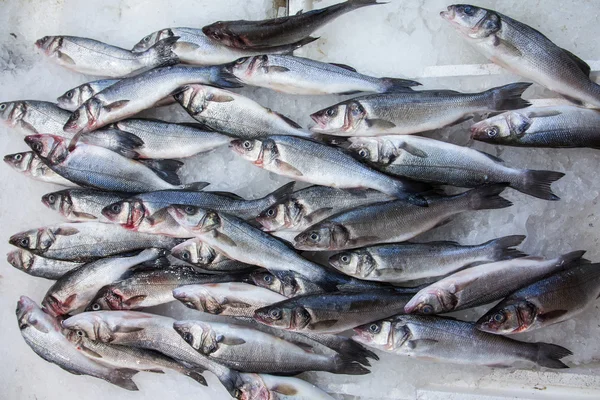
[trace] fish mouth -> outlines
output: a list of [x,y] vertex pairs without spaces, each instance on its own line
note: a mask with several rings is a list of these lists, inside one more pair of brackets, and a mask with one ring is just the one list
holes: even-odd
[[362,343],[367,344],[371,342],[371,338],[369,334],[363,329],[360,327],[355,327],[357,328],[353,328],[353,330],[356,334],[357,335],[353,337],[354,340],[358,339],[357,341],[361,342]]
[[19,256],[20,252],[21,251],[17,250],[11,252],[7,254],[7,262],[14,267],[18,269],[24,270],[25,269],[21,265]]
[[440,12],[440,16],[444,19],[450,21],[454,20],[456,14],[454,6],[453,7],[452,5],[447,7],[447,11],[444,11]]
[[19,233],[10,237],[8,242],[12,245],[20,248],[24,248],[27,249],[27,248],[20,245],[21,240],[27,237],[24,235]]
[[234,152],[238,154],[243,155],[244,153],[241,145],[243,141],[240,139],[234,139],[236,140],[232,140],[229,144],[229,148]]
[[327,128],[326,127],[326,122],[324,121],[320,112],[317,112],[312,114],[311,113],[310,117],[315,123],[315,125],[311,126],[309,129],[314,132],[318,132],[322,131]]

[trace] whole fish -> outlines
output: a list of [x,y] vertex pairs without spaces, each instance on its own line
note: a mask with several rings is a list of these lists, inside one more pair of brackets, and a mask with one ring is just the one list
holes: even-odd
[[517,169],[509,167],[499,158],[477,150],[428,138],[413,136],[381,136],[370,138],[350,138],[351,143],[350,150],[354,152],[361,158],[370,162],[378,169],[390,175],[427,182],[463,187],[474,187],[491,183],[509,183],[512,188],[535,197],[547,200],[560,200],[551,190],[551,183],[563,177],[565,173],[546,171]]
[[254,266],[230,259],[221,254],[198,238],[191,238],[171,249],[171,255],[174,257],[203,270],[213,272],[231,272],[246,271],[255,269]]
[[131,311],[93,311],[78,314],[63,321],[62,326],[66,329],[75,331],[77,335],[84,336],[92,340],[107,343],[124,345],[154,350],[185,364],[210,371],[214,374],[231,394],[241,384],[238,372],[221,365],[200,354],[187,344],[173,328],[173,323],[177,321],[172,318],[146,313]]
[[119,254],[154,247],[168,250],[180,243],[181,239],[166,237],[158,235],[139,233],[126,230],[117,225],[94,222],[82,222],[78,223],[66,223],[44,227],[18,233],[10,237],[9,243],[15,246],[29,251],[39,256],[58,260],[84,262]]
[[139,389],[131,378],[139,371],[133,369],[109,367],[91,360],[80,352],[76,348],[65,336],[58,320],[43,312],[34,301],[25,296],[21,296],[16,309],[18,325],[24,340],[35,353],[46,361],[50,362],[75,375],[87,375],[102,379],[127,390],[136,391]]
[[164,369],[170,369],[185,375],[193,379],[202,385],[207,386],[206,381],[199,371],[193,368],[188,368],[182,364],[158,352],[151,350],[120,345],[114,345],[92,340],[84,336],[79,336],[75,331],[69,331],[67,337],[76,347],[79,351],[91,359],[99,363],[120,368],[127,368],[142,371],[158,373],[164,373]]
[[231,73],[241,82],[248,85],[268,88],[283,93],[305,95],[350,94],[360,92],[375,92],[382,93],[396,91],[411,91],[410,87],[420,85],[420,83],[409,80],[393,78],[377,78],[359,73],[353,68],[344,64],[327,63],[290,55],[260,55],[242,58],[224,68]]
[[446,20],[480,52],[493,62],[515,73],[540,84],[570,100],[577,104],[600,109],[600,86],[590,80],[590,66],[568,50],[560,48],[544,35],[531,27],[495,11],[468,5],[450,5],[447,11],[441,13],[442,18]]
[[75,186],[74,183],[61,176],[48,167],[33,151],[27,151],[29,152],[24,152],[6,155],[4,158],[4,162],[17,171],[38,181],[65,186]]
[[66,36],[46,36],[34,42],[37,48],[52,61],[68,69],[84,74],[111,77],[119,77],[136,74],[157,67],[177,64],[179,60],[172,48],[178,37],[167,38],[158,42],[152,47],[141,53],[137,53],[92,39],[80,37]]
[[511,334],[530,331],[570,319],[581,313],[593,304],[600,295],[600,269],[598,264],[583,264],[557,273],[549,277],[534,283],[511,294],[499,303],[478,320],[476,325],[479,330],[496,334]]
[[238,325],[212,322],[193,321],[178,321],[174,323],[173,327],[182,337],[188,343],[197,351],[213,360],[233,369],[244,372],[273,373],[285,374],[309,371],[325,371],[340,374],[359,375],[368,374],[369,370],[357,363],[343,358],[338,354],[329,357],[309,352],[305,348],[258,330]]
[[309,137],[311,135],[302,129],[300,125],[280,114],[267,108],[248,98],[233,92],[205,85],[187,85],[183,90],[173,96],[189,114],[203,125],[213,130],[224,132],[235,137],[259,138],[275,134]]
[[529,102],[521,98],[522,94],[532,83],[514,83],[477,93],[462,93],[451,90],[436,90],[408,92],[398,92],[363,96],[347,100],[312,114],[311,117],[316,124],[311,128],[312,132],[340,136],[376,136],[396,134],[413,134],[451,126],[469,119],[476,115],[523,108],[529,106]]
[[526,147],[577,148],[581,147],[600,148],[600,112],[593,110],[572,106],[558,106],[556,107],[534,107],[523,110],[507,112],[477,123],[471,126],[471,138],[493,144]]
[[406,303],[410,300],[411,296],[393,289],[381,289],[362,292],[340,292],[300,296],[282,301],[256,310],[253,318],[259,322],[276,328],[299,332],[326,333],[338,333],[372,321],[392,316],[399,313],[403,313]]
[[40,257],[28,251],[21,249],[11,251],[7,255],[7,261],[14,267],[33,276],[54,280],[59,279],[68,272],[82,265],[84,263],[80,262],[62,261]]
[[316,38],[306,38],[296,43],[273,47],[263,50],[245,50],[228,47],[214,40],[207,37],[200,29],[181,27],[175,28],[167,28],[151,33],[138,42],[132,49],[133,52],[141,52],[145,51],[160,41],[172,37],[180,37],[173,47],[173,51],[179,58],[180,62],[187,64],[200,65],[204,66],[209,65],[218,65],[232,62],[242,57],[251,56],[269,53],[288,53],[316,40]]
[[345,210],[372,203],[394,200],[394,198],[378,191],[369,189],[342,189],[320,186],[311,186],[292,193],[288,198],[277,202],[261,212],[256,219],[261,225],[263,230],[276,236],[281,231],[299,232],[326,218]]
[[526,256],[520,251],[513,248],[522,243],[526,236],[515,235],[496,239],[477,245],[463,246],[455,242],[446,241],[422,243],[400,243],[368,247],[339,253],[328,258],[330,265],[342,272],[359,279],[397,283],[433,278],[448,275],[466,267]]
[[73,111],[80,107],[83,103],[101,91],[119,82],[119,79],[104,79],[86,83],[69,90],[59,97],[57,99],[57,106],[65,110]]
[[80,266],[66,273],[49,288],[42,302],[45,311],[54,316],[59,316],[71,313],[87,306],[101,288],[117,280],[131,268],[137,265],[157,258],[165,254],[162,249],[148,249],[135,256],[125,257],[120,256],[103,258]]
[[407,182],[395,179],[374,170],[356,160],[340,148],[336,148],[310,140],[287,136],[271,136],[264,139],[237,139],[230,142],[234,153],[251,162],[256,166],[286,177],[299,181],[320,185],[338,188],[371,188],[394,197],[405,199],[420,205],[426,205],[426,201],[421,197],[413,193],[419,188]]
[[524,257],[476,266],[452,274],[420,290],[406,305],[405,313],[436,314],[460,310],[490,303],[502,298],[515,291],[558,271],[564,270],[573,264],[579,262],[585,251],[576,251],[551,259],[544,259],[540,257]]
[[128,310],[145,308],[167,303],[177,300],[172,295],[173,290],[183,285],[198,284],[217,282],[227,282],[247,279],[247,274],[202,274],[190,266],[167,266],[169,267],[147,268],[134,271],[117,281],[110,282],[99,290],[89,302],[88,311],[111,310]]
[[477,188],[457,195],[431,198],[427,207],[422,207],[400,200],[361,206],[338,214],[328,218],[312,226],[301,233],[294,239],[294,248],[301,250],[342,250],[367,246],[375,244],[400,242],[409,240],[420,234],[447,222],[455,215],[468,211],[505,208],[511,206],[511,202],[498,195],[506,188],[506,184],[497,184]]
[[[301,295],[321,293],[325,292],[324,289],[310,280],[300,276],[295,276],[293,278],[281,277],[284,279],[280,279],[275,275],[266,270],[260,270],[260,269],[251,273],[250,276],[254,284],[259,287],[264,288],[277,293],[287,298],[294,297]],[[350,281],[349,283],[351,284],[340,287],[344,290],[354,290]]]
[[321,9],[317,9],[304,13],[300,12],[296,15],[258,21],[239,20],[235,21],[219,21],[201,28],[205,35],[214,40],[230,47],[245,49],[260,49],[296,43],[309,38],[314,31],[340,16],[346,13],[362,7],[379,4],[376,0],[349,0]]
[[56,104],[43,101],[24,100],[18,101],[0,103],[0,117],[6,125],[17,130],[25,135],[42,133],[46,134],[65,135],[63,131],[63,126],[69,118],[71,113],[58,107]]
[[154,69],[129,78],[125,78],[98,93],[89,99],[73,112],[63,127],[64,131],[72,134],[90,132],[106,125],[122,120],[146,109],[153,107],[165,98],[174,94],[183,86],[193,83],[203,83],[217,85],[225,87],[238,87],[239,84],[230,82],[231,77],[219,67],[168,66]]
[[102,209],[108,205],[116,202],[130,196],[129,194],[117,192],[108,192],[94,189],[78,188],[74,188],[48,193],[42,197],[42,203],[47,207],[59,213],[69,220],[74,222],[83,221],[98,220],[101,222],[109,222],[101,213]]
[[559,360],[572,354],[567,348],[547,343],[527,343],[479,331],[472,323],[447,318],[428,316],[401,315],[391,318],[354,328],[357,334],[352,338],[358,342],[390,353],[431,360],[460,364],[496,367],[510,367],[517,363],[524,363],[549,368],[569,368]]
[[266,374],[258,374],[242,373],[240,375],[243,383],[239,390],[245,397],[239,397],[245,399],[286,400],[334,400],[334,398],[316,386],[299,378],[279,376]]
[[220,253],[229,258],[268,269],[279,278],[294,285],[298,276],[325,290],[339,290],[350,287],[356,290],[378,287],[377,284],[357,280],[327,269],[302,257],[284,243],[235,216],[191,206],[173,205],[168,208],[169,214],[184,228]]

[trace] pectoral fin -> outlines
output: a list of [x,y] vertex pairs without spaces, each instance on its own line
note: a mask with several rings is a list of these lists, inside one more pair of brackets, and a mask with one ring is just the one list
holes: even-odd
[[248,308],[253,307],[253,305],[237,300],[229,300],[226,296],[221,304],[230,306],[234,308]]
[[547,313],[545,313],[539,314],[537,318],[541,321],[554,320],[559,318],[569,312],[567,311],[569,310],[554,310]]
[[318,330],[327,329],[335,325],[338,321],[336,320],[324,320],[314,323],[310,324],[311,328],[314,330]]
[[235,337],[227,337],[223,336],[219,342],[220,343],[230,346],[234,346],[241,345],[246,343],[246,341],[241,338]]
[[121,333],[129,333],[138,332],[144,330],[144,328],[138,327],[130,327],[117,325],[114,330],[114,332]]
[[331,207],[325,207],[327,208],[322,208],[311,213],[306,216],[305,217],[305,218],[307,222],[312,224],[314,220],[315,221],[318,221],[323,219],[330,215],[333,208]]
[[303,176],[302,172],[298,170],[298,169],[287,163],[283,161],[279,160],[275,160],[275,163],[277,167],[282,173],[295,176]]
[[86,354],[87,356],[97,358],[102,358],[102,356],[98,353],[84,346],[79,346],[80,350]]
[[148,296],[144,295],[137,295],[139,296],[134,296],[126,300],[126,301],[123,303],[129,307],[133,307],[138,304],[142,302]]
[[212,93],[207,100],[211,102],[222,103],[231,102],[235,100],[233,97],[224,93]]
[[390,129],[396,127],[396,126],[393,122],[382,119],[365,119],[366,124],[369,128],[380,129]]
[[198,45],[188,42],[183,42],[179,41],[176,43],[176,47],[178,50],[185,51],[194,51],[198,49],[199,47]]
[[496,35],[495,37],[494,35],[494,40],[493,45],[496,47],[502,46],[504,50],[512,56],[515,57],[521,57],[523,56],[522,52],[518,49],[512,44],[511,43],[500,38]]
[[296,388],[290,385],[286,384],[278,384],[271,387],[269,389],[270,391],[275,392],[281,394],[285,396],[293,396],[297,394],[298,392]]
[[437,340],[431,339],[418,339],[414,340],[407,341],[407,345],[410,349],[414,349],[418,347],[424,347],[432,345],[438,342]]
[[98,218],[97,217],[91,214],[83,212],[74,211],[72,212],[73,216],[74,216],[80,219],[89,219],[93,220]]
[[78,233],[80,231],[73,227],[60,227],[62,228],[58,228],[54,233],[55,235],[68,236],[74,235]]
[[280,66],[271,66],[269,67],[268,68],[268,73],[282,73],[290,71],[288,68]]
[[380,242],[381,238],[377,236],[363,236],[365,237],[360,237],[355,239],[349,240],[348,243],[349,245],[358,247],[362,247],[365,245],[370,244],[376,242]]
[[58,51],[57,50],[57,55],[59,59],[63,62],[67,64],[74,65],[76,64],[74,60],[69,56],[62,52]]
[[401,148],[410,154],[416,157],[424,158],[428,157],[427,153],[405,142],[399,147]]
[[228,236],[222,233],[218,232],[216,232],[216,238],[225,244],[226,244],[233,247],[237,247],[237,245],[234,240],[233,240]]
[[125,106],[131,101],[129,100],[120,100],[104,106],[104,109],[110,112],[124,107]]

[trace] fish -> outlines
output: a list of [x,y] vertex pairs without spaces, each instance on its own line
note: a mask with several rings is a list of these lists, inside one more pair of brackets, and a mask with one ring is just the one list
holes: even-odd
[[350,138],[351,145],[349,149],[359,157],[387,174],[399,177],[433,183],[463,187],[475,187],[492,183],[509,183],[510,187],[529,195],[546,200],[556,201],[561,199],[551,191],[551,184],[564,176],[562,172],[519,169],[507,166],[504,161],[490,154],[466,147],[428,138],[413,136],[381,136],[370,138]]
[[569,368],[560,359],[573,354],[568,349],[555,345],[541,342],[535,343],[522,342],[508,338],[479,331],[473,323],[435,316],[401,315],[364,325],[354,329],[357,334],[351,338],[360,343],[389,353],[456,364],[475,365],[494,367],[510,367],[516,364],[535,365],[548,368]]
[[[181,185],[180,179],[177,172],[183,163],[176,160],[151,160],[143,162],[130,159],[108,149],[102,147],[80,143],[73,145],[68,144],[65,138],[53,135],[31,135],[26,137],[25,141],[30,147],[51,169],[67,179],[82,186],[110,191],[117,191],[129,193],[137,193],[158,190],[190,188],[195,188],[198,184]],[[115,175],[115,170],[120,172]]]
[[248,271],[256,268],[254,266],[230,259],[221,254],[198,238],[191,238],[171,249],[171,255],[178,259],[203,270],[208,271],[213,273],[218,272],[229,272]]
[[368,204],[394,200],[394,197],[372,189],[341,189],[322,186],[311,186],[294,192],[287,198],[277,202],[264,210],[255,219],[261,224],[262,230],[277,236],[280,231],[300,232],[326,218],[345,210]]
[[157,235],[132,232],[124,229],[117,225],[97,222],[79,222],[53,225],[18,233],[10,237],[9,244],[27,250],[38,256],[57,260],[83,262],[93,261],[100,258],[153,247],[169,250],[183,240]]
[[0,103],[0,117],[7,126],[16,130],[21,133],[26,135],[43,133],[47,134],[64,135],[63,126],[69,118],[71,113],[58,107],[56,104],[50,102],[30,100],[15,101]]
[[51,280],[55,280],[60,279],[63,275],[72,270],[77,268],[84,263],[80,262],[62,261],[40,257],[28,251],[21,249],[11,251],[7,255],[7,261],[14,267],[32,276],[45,278]]
[[228,391],[233,394],[241,383],[239,373],[215,362],[200,354],[187,344],[173,328],[175,319],[168,317],[133,311],[90,311],[73,316],[61,322],[64,329],[74,331],[77,335],[86,337],[92,340],[115,345],[124,345],[157,351],[171,358],[196,368],[207,370],[215,374]]
[[310,383],[298,378],[264,374],[259,374],[241,373],[240,375],[243,383],[239,389],[241,393],[239,398],[245,400],[257,399],[274,400],[333,400],[334,398],[316,386]]
[[437,196],[430,199],[427,207],[422,207],[400,200],[357,207],[330,217],[312,226],[296,236],[293,244],[296,249],[310,251],[329,251],[350,249],[385,243],[403,242],[411,239],[418,235],[448,222],[456,215],[468,211],[499,209],[509,207],[512,203],[500,196],[507,184],[496,184],[479,187],[460,194],[449,196]]
[[123,276],[117,281],[110,282],[96,292],[87,305],[86,311],[115,310],[131,310],[151,307],[177,300],[172,295],[173,290],[184,285],[234,281],[247,279],[247,274],[208,274],[202,273],[190,266],[179,266],[172,265],[149,268],[137,269]]
[[477,115],[524,108],[530,106],[529,102],[520,97],[532,83],[513,83],[478,93],[462,93],[451,90],[428,90],[368,95],[346,100],[311,114],[315,125],[310,128],[311,132],[337,136],[379,136],[397,134],[406,135],[429,131],[457,124],[470,119]]
[[166,38],[160,41],[142,53],[135,53],[129,50],[114,46],[89,38],[66,36],[45,36],[35,42],[36,47],[50,60],[66,68],[83,74],[110,77],[120,77],[132,75],[158,67],[177,64],[179,60],[172,48],[179,37]]
[[469,5],[450,5],[447,10],[440,13],[441,17],[445,20],[485,57],[511,72],[531,80],[557,93],[578,105],[584,105],[591,108],[600,108],[600,86],[589,79],[590,67],[580,58],[568,50],[559,47],[543,34],[527,25],[495,11]]
[[295,180],[313,184],[344,189],[353,188],[370,188],[392,196],[410,201],[425,207],[428,203],[420,196],[414,193],[423,188],[415,184],[390,177],[372,169],[356,160],[340,148],[336,148],[310,140],[288,136],[271,136],[263,139],[237,139],[232,141],[230,145],[234,153],[258,167]]
[[[223,211],[244,219],[252,219],[263,209],[278,201],[285,199],[293,191],[294,183],[289,183],[263,197],[253,200],[246,200],[232,193],[200,191],[203,187],[197,184],[193,190],[166,190],[139,194],[125,200],[106,206],[102,212],[111,222],[121,224],[124,228],[139,231],[166,232],[165,224],[169,229],[173,227],[172,223],[176,224],[166,211],[166,208],[172,204],[179,204],[203,207],[218,211]],[[186,237],[190,237],[189,233],[185,235]]]
[[247,85],[262,87],[287,94],[306,95],[351,94],[362,92],[373,92],[382,93],[398,91],[411,91],[410,87],[421,85],[420,83],[410,80],[394,78],[378,78],[362,74],[352,67],[343,64],[327,63],[291,55],[258,55],[250,57],[245,57],[227,65],[224,69],[233,75],[241,82]]
[[257,322],[276,328],[297,332],[326,333],[339,333],[363,324],[392,316],[404,312],[404,307],[412,296],[393,289],[381,289],[362,292],[341,292],[306,295],[292,298],[260,308],[255,311],[254,318]]
[[316,30],[345,13],[367,6],[382,4],[376,0],[350,0],[321,9],[317,9],[304,13],[300,12],[295,15],[259,21],[238,20],[234,21],[218,21],[202,28],[202,32],[209,38],[226,46],[241,49],[260,49],[300,42],[308,38]]
[[240,87],[239,83],[235,83],[228,74],[219,67],[193,67],[180,65],[156,68],[132,77],[125,78],[103,90],[90,98],[72,113],[62,129],[66,132],[73,134],[90,132],[99,128],[132,116],[146,109],[156,106],[165,98],[177,93],[182,86],[193,83],[203,83],[227,87]]
[[78,350],[89,358],[99,363],[120,368],[127,368],[135,370],[157,373],[164,373],[164,369],[170,369],[185,375],[193,379],[204,386],[208,385],[201,372],[193,368],[189,368],[178,362],[158,352],[151,350],[120,345],[114,345],[92,340],[84,336],[80,336],[74,331],[69,331],[67,338],[70,342],[74,344]]
[[491,309],[476,322],[477,329],[489,333],[507,335],[524,332],[530,332],[575,317],[591,306],[600,295],[600,271],[599,264],[582,264],[556,273],[542,280],[535,282],[512,293]]
[[137,255],[127,257],[119,256],[103,258],[80,266],[66,273],[49,288],[42,302],[44,311],[56,317],[72,313],[87,306],[101,288],[117,280],[131,268],[142,263],[153,260],[165,255],[164,249],[146,249]]
[[533,107],[523,110],[507,112],[476,123],[470,127],[472,139],[492,144],[523,147],[576,148],[600,148],[600,112],[594,110],[572,106],[558,106],[554,107]]
[[62,186],[75,186],[75,184],[67,179],[62,177],[51,169],[32,151],[24,152],[6,155],[3,161],[16,171],[30,177],[35,180]]
[[[259,287],[269,289],[269,290],[280,294],[288,298],[295,297],[301,295],[313,294],[326,292],[319,284],[312,281],[301,276],[285,277],[279,278],[275,275],[267,270],[260,270],[260,269],[251,273],[250,276],[254,284]],[[350,281],[346,284],[338,285],[339,290],[355,290],[354,283]]]
[[66,189],[46,194],[41,199],[43,204],[47,207],[59,213],[64,217],[73,222],[81,222],[97,220],[101,222],[110,222],[100,213],[105,206],[131,196],[128,194],[117,192],[108,192],[94,189],[80,188],[74,188],[72,189]]
[[86,375],[102,379],[127,390],[134,391],[139,390],[132,378],[138,371],[133,369],[109,367],[91,360],[80,352],[76,348],[64,335],[59,321],[48,314],[44,313],[34,301],[25,296],[21,296],[17,304],[16,312],[18,325],[22,336],[29,347],[44,360],[57,365],[66,371],[76,375]]
[[162,29],[146,36],[137,43],[132,49],[133,52],[141,52],[145,51],[158,42],[166,38],[175,37],[179,37],[172,50],[177,54],[181,63],[204,66],[226,64],[237,60],[242,57],[271,53],[276,54],[280,53],[285,54],[293,51],[316,40],[316,38],[306,38],[295,43],[271,47],[267,49],[255,50],[246,50],[233,48],[223,45],[216,41],[207,37],[200,29],[180,27]]
[[443,313],[460,310],[490,303],[500,299],[519,289],[529,285],[554,273],[565,269],[582,262],[581,258],[586,251],[576,251],[551,259],[531,256],[518,258],[480,265],[459,271],[444,278],[422,289],[406,304],[405,312],[422,314],[426,315]]
[[59,97],[57,99],[57,106],[65,110],[73,111],[80,107],[86,101],[101,91],[114,84],[120,81],[120,79],[103,79],[99,80],[88,82],[69,90]]
[[233,92],[209,86],[196,84],[187,86],[173,96],[176,100],[189,114],[193,118],[209,129],[225,133],[233,137],[260,138],[275,134],[309,137],[310,133],[302,129],[302,127],[287,117],[270,109],[264,107],[249,98]]
[[357,278],[366,280],[396,283],[402,283],[427,279],[434,280],[438,277],[447,275],[471,266],[522,257],[527,255],[514,248],[525,240],[525,236],[519,235],[513,235],[491,240],[482,244],[466,246],[450,241],[442,241],[422,243],[398,243],[368,247],[342,252],[329,257],[329,264],[341,272]]
[[308,371],[325,371],[338,374],[359,375],[369,374],[369,370],[363,366],[351,360],[345,359],[340,355],[326,356],[310,352],[304,347],[258,330],[234,324],[186,320],[174,322],[173,327],[190,346],[203,355],[230,368],[243,372],[270,373],[287,374]]

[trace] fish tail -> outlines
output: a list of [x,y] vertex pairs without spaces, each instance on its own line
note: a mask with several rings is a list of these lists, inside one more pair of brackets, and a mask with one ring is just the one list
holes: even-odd
[[202,374],[203,370],[202,369],[194,368],[189,368],[191,369],[186,369],[180,372],[204,386],[208,386],[207,382]]
[[165,181],[173,185],[181,185],[180,176],[179,178],[178,171],[184,165],[181,161],[169,159],[146,159],[142,160],[137,160],[141,163],[152,170],[155,174]]
[[394,92],[410,92],[413,90],[409,87],[418,86],[422,85],[419,82],[405,79],[384,77],[385,78],[380,78],[381,85],[382,83],[381,93]]
[[291,182],[282,186],[271,193],[267,196],[272,204],[278,203],[284,200],[286,200],[293,191],[294,190],[295,182]]
[[563,347],[557,345],[545,343],[540,343],[535,344],[537,348],[537,352],[535,362],[541,366],[549,368],[561,369],[564,368],[570,368],[559,359],[572,355],[573,353],[569,350]]
[[522,93],[533,83],[522,83],[514,83],[488,90],[487,93],[490,98],[490,103],[488,106],[490,110],[499,111],[513,110],[527,107],[531,105],[531,103],[521,98]]
[[551,184],[564,176],[565,174],[561,172],[538,170],[525,170],[519,182],[513,182],[511,186],[524,193],[542,199],[553,201],[561,200],[560,198],[553,193],[551,189]]
[[370,373],[371,371],[367,368],[354,360],[353,358],[340,355],[339,357],[336,357],[336,364],[335,373],[341,374],[352,375],[365,375]]
[[528,255],[515,248],[513,248],[519,245],[525,240],[526,236],[524,235],[512,235],[509,236],[498,238],[485,243],[485,245],[491,247],[493,254],[492,259],[496,261],[505,260],[527,256]]
[[373,352],[367,349],[360,344],[350,339],[348,339],[343,341],[340,345],[335,347],[333,350],[337,351],[341,355],[357,362],[366,366],[370,366],[368,359],[379,360],[379,357]]
[[431,190],[431,185],[424,183],[405,179],[391,179],[391,185],[387,181],[383,188],[380,191],[396,198],[407,201],[413,204],[425,207],[429,205],[423,194]]
[[116,129],[110,129],[107,131],[100,130],[82,134],[79,139],[83,143],[103,147],[104,147],[120,154],[125,157],[134,159],[139,157],[139,153],[135,150],[144,145],[144,141],[134,134]]
[[179,63],[179,57],[173,50],[174,45],[180,37],[178,36],[175,36],[163,39],[155,43],[148,51],[155,51],[157,55],[159,62],[159,66],[163,66],[174,65]]
[[565,268],[569,268],[572,266],[583,264],[589,264],[590,261],[582,258],[586,252],[584,249],[579,251],[574,251],[560,256],[559,261],[563,266]]
[[239,88],[243,86],[239,80],[231,72],[227,71],[228,65],[227,63],[226,65],[216,66],[212,68],[211,75],[211,84],[218,87],[225,88]]
[[500,195],[508,185],[506,184],[494,184],[492,185],[488,185],[476,188],[469,191],[459,196],[465,196],[468,203],[468,209],[473,210],[498,209],[505,208],[511,206],[513,203],[502,197]]
[[120,368],[112,371],[110,375],[105,379],[115,385],[130,391],[136,391],[140,390],[132,379],[132,377],[139,372],[133,369],[125,368]]

